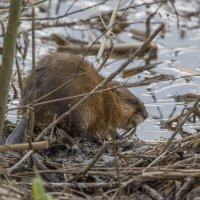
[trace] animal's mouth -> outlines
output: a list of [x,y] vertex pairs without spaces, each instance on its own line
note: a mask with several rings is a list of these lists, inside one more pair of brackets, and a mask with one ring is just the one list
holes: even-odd
[[134,117],[134,122],[133,123],[137,125],[135,126],[137,126],[143,122],[145,122],[143,121],[147,118],[142,115],[138,114]]
[[129,130],[133,128],[134,127],[136,127],[136,124],[131,122],[132,123],[128,123],[127,127],[126,125],[126,130]]
[[140,115],[137,116],[137,114],[133,119],[132,121],[127,124],[125,129],[126,135],[131,135],[135,133],[136,131],[137,126],[142,123],[145,119],[145,118]]
[[127,132],[129,132],[132,131],[130,132],[134,131],[134,133],[137,127],[137,124],[135,122],[131,122],[126,126],[125,131]]
[[135,116],[132,121],[127,124],[125,129],[127,130],[125,131],[129,131],[134,128],[136,129],[138,125],[142,123],[142,121],[143,123],[145,119],[141,114],[140,116],[139,114]]

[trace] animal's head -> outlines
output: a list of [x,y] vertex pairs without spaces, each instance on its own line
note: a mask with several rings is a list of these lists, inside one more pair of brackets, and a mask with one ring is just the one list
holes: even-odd
[[136,128],[138,124],[142,123],[148,116],[148,114],[144,105],[141,101],[126,88],[124,87],[120,87],[113,90],[117,97],[117,101],[116,104],[119,109],[120,117],[119,115],[120,120],[118,122],[118,128],[121,128],[129,130],[133,128],[134,127]]

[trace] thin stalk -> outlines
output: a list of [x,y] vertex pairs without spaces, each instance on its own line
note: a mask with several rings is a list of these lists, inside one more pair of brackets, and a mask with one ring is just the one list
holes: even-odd
[[0,143],[2,140],[2,132],[3,130],[7,104],[8,94],[12,72],[12,69],[16,47],[16,41],[18,28],[21,10],[22,0],[11,0],[10,3],[10,7],[8,23],[6,33],[5,35],[3,49],[2,66],[0,69],[0,91],[1,89],[0,96]]

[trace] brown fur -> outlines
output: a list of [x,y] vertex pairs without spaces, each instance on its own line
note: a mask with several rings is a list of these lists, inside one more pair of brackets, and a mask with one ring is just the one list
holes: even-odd
[[[123,87],[111,90],[95,94],[88,99],[88,101],[76,110],[68,117],[66,117],[60,125],[68,131],[76,131],[86,133],[97,134],[102,137],[106,137],[111,132],[115,132],[116,128],[122,128],[124,129],[129,128],[130,124],[135,127],[147,117],[147,112],[142,102],[126,88]],[[47,94],[61,85],[66,82],[69,82],[65,86],[47,97],[40,101],[44,101],[56,99],[73,96],[90,92],[94,88],[105,79],[94,69],[92,64],[84,60],[82,61],[80,66],[78,66],[81,60],[80,56],[61,53],[51,53],[44,56],[38,63],[35,73],[36,79],[35,90],[36,100]],[[35,124],[41,126],[41,123],[45,127],[52,122],[55,114],[59,117],[60,116],[67,111],[83,97],[75,98],[39,106],[36,107],[35,118]],[[30,73],[26,80],[22,98],[22,104],[25,105],[31,103],[31,80],[32,74]],[[110,82],[103,88],[108,88],[119,85],[115,82]]]

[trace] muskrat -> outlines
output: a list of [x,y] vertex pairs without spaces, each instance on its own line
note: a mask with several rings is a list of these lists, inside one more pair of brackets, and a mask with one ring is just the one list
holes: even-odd
[[[38,106],[35,106],[35,125],[44,128],[48,126],[53,120],[55,115],[58,117],[70,109],[74,105],[81,100],[80,94],[88,93],[104,80],[104,77],[99,74],[94,68],[92,64],[85,60],[81,60],[81,56],[63,53],[49,53],[41,58],[37,65],[35,72],[35,96],[36,100],[50,93],[51,94],[36,102],[40,102],[52,100],[73,96],[77,96],[77,97]],[[114,88],[113,89],[94,94],[82,105],[61,121],[59,125],[60,126],[67,131],[88,134],[97,135],[102,138],[106,137],[111,133],[116,133],[116,128],[129,129],[135,127],[147,118],[147,112],[143,103],[125,87],[120,86],[120,84],[114,81],[110,81],[101,89]],[[31,103],[32,95],[32,71],[25,80],[25,86],[22,95],[22,105],[26,105]],[[53,91],[64,83],[67,83],[57,91]]]

